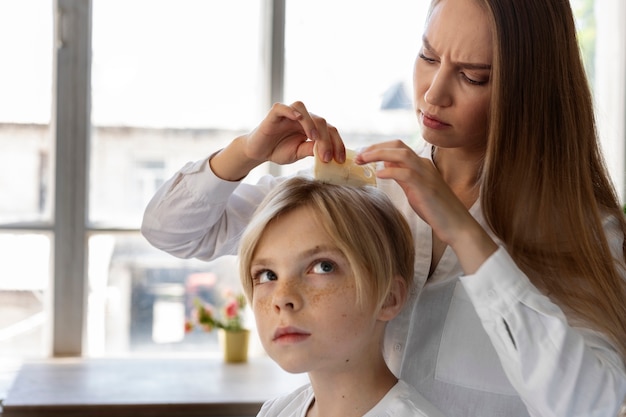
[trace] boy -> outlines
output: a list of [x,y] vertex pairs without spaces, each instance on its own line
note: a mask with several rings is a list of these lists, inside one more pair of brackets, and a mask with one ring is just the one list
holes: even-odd
[[386,365],[382,351],[383,339],[386,323],[397,315],[403,307],[413,280],[414,247],[411,232],[403,216],[383,193],[370,186],[357,187],[327,184],[316,180],[294,177],[279,185],[260,205],[243,235],[239,248],[240,274],[245,292],[254,312],[260,339],[268,355],[288,372],[307,372],[311,383],[283,397],[265,402],[258,416],[302,417],[327,416],[441,416],[440,412],[409,385],[395,377]]

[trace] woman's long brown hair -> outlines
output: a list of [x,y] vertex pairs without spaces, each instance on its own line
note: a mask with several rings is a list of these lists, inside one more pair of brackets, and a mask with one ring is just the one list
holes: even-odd
[[480,0],[492,20],[494,53],[489,134],[482,176],[481,202],[487,222],[534,284],[561,306],[573,318],[584,321],[588,326],[609,336],[622,354],[626,356],[626,282],[622,276],[626,254],[623,237],[620,253],[612,255],[603,227],[603,220],[609,214],[625,234],[626,223],[621,206],[605,165],[598,142],[592,97],[581,58],[571,8],[567,0]]

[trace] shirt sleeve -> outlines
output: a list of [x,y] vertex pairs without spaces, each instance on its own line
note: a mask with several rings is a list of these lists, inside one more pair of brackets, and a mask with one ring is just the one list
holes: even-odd
[[204,260],[211,260],[223,255],[236,254],[239,235],[248,222],[255,209],[269,191],[280,179],[269,175],[262,177],[257,184],[248,184],[241,181],[225,181],[216,176],[209,167],[208,159],[188,163],[171,178],[159,188],[145,209],[141,230],[144,237],[155,247],[181,258],[196,258]]
[[626,396],[626,375],[622,357],[604,335],[587,328],[571,326],[562,310],[548,298],[537,290],[504,249],[500,248],[481,267],[475,274],[462,277],[461,281],[471,300],[484,327],[498,354],[503,367],[511,383],[518,392],[532,416],[598,416],[615,417]]

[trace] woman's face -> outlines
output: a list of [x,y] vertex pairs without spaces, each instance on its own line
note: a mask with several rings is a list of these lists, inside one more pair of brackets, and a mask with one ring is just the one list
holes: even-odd
[[483,149],[486,143],[487,121],[491,90],[491,67],[493,55],[490,27],[485,11],[481,8],[476,0],[440,0],[434,8],[425,28],[422,47],[416,59],[414,69],[414,83],[416,110],[422,129],[422,135],[426,141],[438,147],[449,148]]

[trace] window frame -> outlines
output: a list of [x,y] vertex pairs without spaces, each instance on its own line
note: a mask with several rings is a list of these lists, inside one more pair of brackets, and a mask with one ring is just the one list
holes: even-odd
[[87,209],[90,129],[91,49],[91,1],[56,0],[54,14],[53,105],[51,122],[55,149],[55,162],[53,232],[52,293],[53,297],[52,312],[52,356],[81,355],[85,311],[86,263]]

